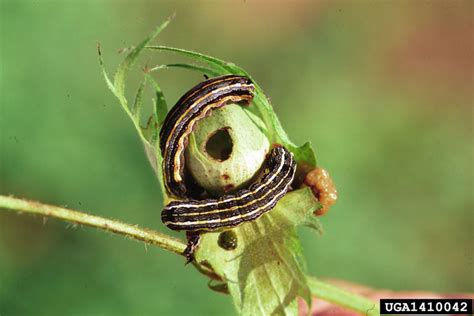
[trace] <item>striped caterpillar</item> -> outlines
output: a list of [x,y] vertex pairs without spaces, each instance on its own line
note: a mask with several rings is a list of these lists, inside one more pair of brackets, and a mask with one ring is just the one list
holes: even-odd
[[231,195],[225,195],[216,199],[194,200],[189,199],[171,202],[163,209],[161,217],[164,224],[171,229],[175,230],[198,231],[213,231],[236,226],[244,222],[253,220],[272,209],[280,198],[284,196],[293,180],[296,168],[296,164],[291,153],[282,146],[277,146],[273,148],[267,161],[266,172],[260,181],[253,184],[247,189],[242,189]]
[[184,170],[183,157],[184,151],[187,145],[189,135],[198,121],[206,116],[210,115],[212,109],[218,108],[230,103],[240,103],[248,105],[253,98],[254,86],[249,78],[240,76],[228,75],[210,79],[198,84],[181,97],[176,104],[169,112],[166,117],[163,126],[160,131],[160,148],[163,155],[163,173],[165,186],[168,192],[178,197],[186,197],[186,190],[183,177]]

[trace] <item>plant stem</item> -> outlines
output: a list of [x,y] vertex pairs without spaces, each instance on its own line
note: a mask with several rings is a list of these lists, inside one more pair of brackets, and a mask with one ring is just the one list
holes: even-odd
[[25,200],[7,196],[0,195],[0,209],[4,209],[19,212],[25,212],[33,214],[57,218],[70,222],[97,228],[138,240],[153,245],[157,246],[174,253],[181,255],[187,245],[178,239],[174,238],[147,228],[141,228],[135,225],[128,224],[115,220],[92,215],[85,213],[56,206],[49,205],[38,202]]
[[380,313],[379,307],[377,303],[371,300],[361,296],[347,292],[335,286],[318,280],[312,277],[308,277],[308,284],[310,288],[312,296],[314,296],[321,299],[360,313],[364,315],[379,315]]

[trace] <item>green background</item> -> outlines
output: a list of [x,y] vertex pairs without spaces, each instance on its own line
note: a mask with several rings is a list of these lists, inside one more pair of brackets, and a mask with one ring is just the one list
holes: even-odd
[[[1,1],[0,193],[78,209],[171,233],[159,222],[162,202],[157,182],[134,129],[103,81],[97,60],[96,43],[100,40],[107,68],[112,71],[123,57],[117,51],[138,42],[174,11],[178,15],[155,42],[203,52],[236,63],[251,73],[270,97],[286,131],[296,143],[311,140],[321,165],[330,171],[341,196],[337,204],[322,220],[326,233],[319,238],[309,231],[301,230],[310,275],[342,279],[379,288],[449,292],[474,291],[473,243],[472,126],[473,80],[473,1],[396,2],[341,2],[189,1],[174,2],[150,1]],[[159,249],[87,228],[74,228],[64,223],[1,211],[0,216],[0,315],[11,315],[234,314],[230,298],[207,290],[206,279],[185,263],[182,258]],[[170,104],[203,77],[183,70],[166,70],[155,74]],[[139,61],[143,67],[182,60],[169,54],[154,52]],[[132,76],[132,88],[139,83]]]

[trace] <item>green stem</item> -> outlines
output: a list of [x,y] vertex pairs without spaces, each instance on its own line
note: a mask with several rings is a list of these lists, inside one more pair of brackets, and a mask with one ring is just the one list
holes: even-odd
[[187,245],[180,240],[174,238],[147,228],[141,228],[135,225],[127,224],[116,220],[104,218],[97,216],[56,206],[49,205],[38,202],[25,200],[7,196],[0,195],[0,209],[4,209],[9,210],[57,218],[70,222],[97,228],[138,240],[153,245],[157,246],[174,253],[181,255]]
[[312,295],[325,301],[327,301],[346,308],[352,310],[356,311],[364,315],[380,315],[379,305],[375,302],[371,300],[361,296],[347,292],[335,286],[318,280],[312,277],[308,277],[308,284],[310,288]]

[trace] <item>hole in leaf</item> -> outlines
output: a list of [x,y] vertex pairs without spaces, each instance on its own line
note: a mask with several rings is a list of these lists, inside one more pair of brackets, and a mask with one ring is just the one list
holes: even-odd
[[232,139],[228,131],[231,127],[225,127],[218,130],[211,135],[208,139],[206,143],[205,149],[208,155],[217,160],[222,161],[229,159],[232,153],[233,148],[233,144]]

